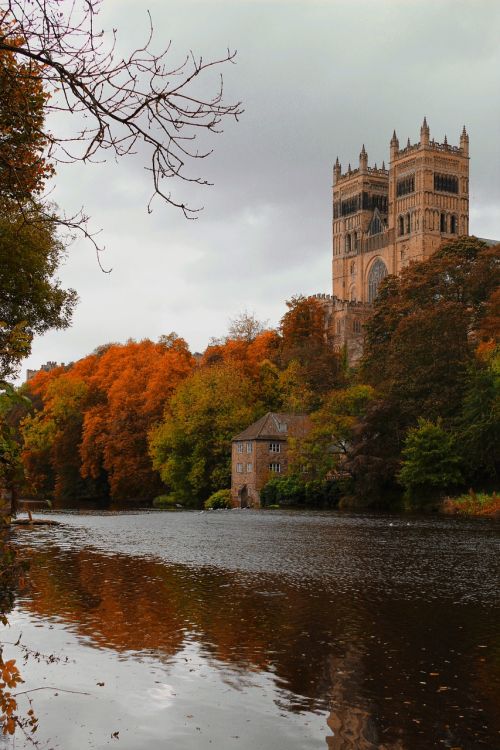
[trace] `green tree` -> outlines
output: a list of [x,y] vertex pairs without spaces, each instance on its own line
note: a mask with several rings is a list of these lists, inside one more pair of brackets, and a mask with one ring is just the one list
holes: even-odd
[[253,421],[259,414],[255,398],[255,384],[232,363],[222,363],[198,369],[179,386],[167,407],[163,422],[150,434],[150,452],[154,466],[169,489],[183,505],[201,505],[213,492],[230,487],[231,469],[231,438]]
[[500,352],[497,351],[485,361],[478,360],[472,364],[468,372],[466,382],[466,390],[461,413],[457,421],[457,434],[467,478],[471,483],[487,484],[498,478],[500,471],[499,463],[500,459],[498,447],[500,443]]
[[31,221],[33,211],[27,209],[24,213],[12,207],[8,213],[0,213],[0,375],[6,378],[15,372],[21,358],[28,354],[33,336],[54,328],[64,328],[70,325],[72,313],[77,301],[76,292],[72,289],[64,290],[57,279],[56,274],[64,256],[64,247],[57,237],[54,225],[48,222]]
[[417,503],[434,500],[440,494],[459,485],[462,481],[462,475],[460,469],[460,457],[456,448],[454,437],[444,429],[440,420],[435,423],[421,418],[418,422],[418,426],[410,429],[407,434],[402,452],[402,465],[398,475],[399,481],[406,491],[408,497],[412,502]]
[[311,415],[312,429],[304,438],[290,438],[290,462],[293,470],[304,475],[308,479],[323,480],[343,466],[351,444],[356,426],[374,397],[374,391],[371,386],[355,385],[346,389],[333,391],[326,396],[321,407]]

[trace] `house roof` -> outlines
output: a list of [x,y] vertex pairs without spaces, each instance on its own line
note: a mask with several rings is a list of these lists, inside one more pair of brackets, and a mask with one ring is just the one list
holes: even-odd
[[276,438],[281,439],[285,439],[290,436],[301,436],[306,434],[310,430],[311,424],[308,415],[269,412],[233,438],[233,441]]

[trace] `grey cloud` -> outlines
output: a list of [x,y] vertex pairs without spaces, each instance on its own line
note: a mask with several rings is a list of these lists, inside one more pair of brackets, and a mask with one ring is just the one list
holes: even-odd
[[[238,49],[237,65],[225,67],[225,93],[229,100],[243,100],[245,112],[239,124],[228,123],[223,134],[212,140],[214,155],[191,168],[215,183],[214,188],[176,187],[193,204],[206,206],[196,222],[188,222],[172,209],[155,202],[152,216],[145,213],[150,187],[144,165],[145,152],[116,164],[61,167],[57,179],[56,200],[70,211],[84,203],[96,227],[103,227],[104,262],[115,269],[108,277],[99,272],[91,248],[80,241],[72,247],[62,277],[66,284],[77,288],[82,300],[71,331],[50,333],[35,343],[29,367],[49,359],[75,359],[104,341],[157,336],[173,328],[197,349],[204,348],[210,336],[224,333],[228,318],[246,307],[275,322],[284,313],[284,300],[297,292],[329,291],[330,279],[331,168],[337,153],[345,167],[349,161],[355,166],[363,141],[371,163],[389,159],[389,137],[395,127],[401,140],[417,140],[424,113],[430,123],[431,136],[457,143],[462,124],[467,123],[471,146],[471,231],[481,236],[500,236],[500,186],[497,173],[500,151],[498,136],[500,49],[498,43],[500,6],[487,0],[430,2],[366,1],[291,2],[158,0],[150,3],[158,49],[172,38],[174,60],[190,49],[207,57],[223,53],[227,47]],[[143,5],[132,0],[104,3],[103,24],[119,28],[121,50],[143,41],[147,26]]]

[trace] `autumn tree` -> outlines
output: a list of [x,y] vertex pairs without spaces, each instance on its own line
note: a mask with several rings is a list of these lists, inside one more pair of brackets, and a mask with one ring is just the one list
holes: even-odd
[[280,324],[281,344],[280,355],[281,365],[284,370],[291,365],[301,373],[301,377],[304,387],[314,393],[316,397],[316,406],[320,405],[317,397],[327,392],[333,388],[342,386],[345,381],[339,354],[333,350],[326,338],[326,331],[325,310],[317,299],[298,296],[286,302],[288,310],[283,317]]
[[[3,49],[0,44],[0,377],[9,377],[17,371],[21,359],[29,354],[33,335],[54,328],[63,328],[69,325],[77,297],[73,290],[63,290],[56,274],[64,256],[64,248],[52,220],[54,211],[47,207],[42,211],[38,200],[53,169],[44,152],[48,142],[43,132],[47,96],[43,90],[42,69],[39,64],[19,59],[13,50]],[[18,37],[11,40],[14,48],[22,42]]]
[[189,373],[193,366],[193,360],[185,341],[174,335],[169,337],[164,337],[156,344],[150,341],[130,342],[124,346],[113,345],[99,357],[94,372],[89,380],[97,394],[96,403],[85,412],[80,452],[82,461],[81,472],[84,477],[98,478],[104,470],[108,480],[111,497],[115,500],[150,500],[160,491],[162,486],[157,473],[153,469],[148,451],[148,432],[160,421],[166,404],[179,384]]
[[[48,143],[43,132],[46,106],[48,98],[43,86],[42,75],[42,67],[34,62],[18,57],[15,51],[22,42],[20,38],[11,38],[12,50],[0,49],[0,207],[5,210],[6,204],[13,203],[24,205],[43,192],[46,181],[53,173],[53,167],[44,154]],[[0,39],[7,31],[6,27],[0,28]]]
[[[455,430],[467,401],[470,415],[473,415],[471,390],[479,386],[479,379],[474,387],[468,374],[475,366],[478,348],[483,340],[482,327],[487,319],[491,320],[492,302],[499,283],[498,249],[472,237],[462,237],[443,244],[439,250],[426,261],[411,264],[403,270],[400,277],[388,277],[382,284],[374,306],[374,312],[366,327],[366,347],[361,369],[363,379],[376,388],[377,398],[363,418],[354,438],[347,464],[355,477],[357,495],[369,502],[381,502],[395,493],[401,454],[408,430],[415,428],[420,418],[435,422],[441,418],[444,430]],[[491,427],[483,420],[486,435]]]

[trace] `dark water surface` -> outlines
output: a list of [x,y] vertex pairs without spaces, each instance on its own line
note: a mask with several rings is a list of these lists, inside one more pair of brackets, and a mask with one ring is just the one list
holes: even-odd
[[[184,749],[299,750],[326,748],[333,750],[402,750],[500,748],[499,527],[490,521],[310,513],[224,511],[209,513],[56,514],[62,526],[15,531],[16,543],[31,555],[31,588],[20,597],[4,639],[14,644],[21,632],[24,648],[6,645],[4,657],[21,660],[32,649],[22,669],[26,689],[49,687],[31,694],[41,726],[37,734],[40,747],[70,749],[115,747],[122,750]],[[14,747],[26,747],[19,736]]]

